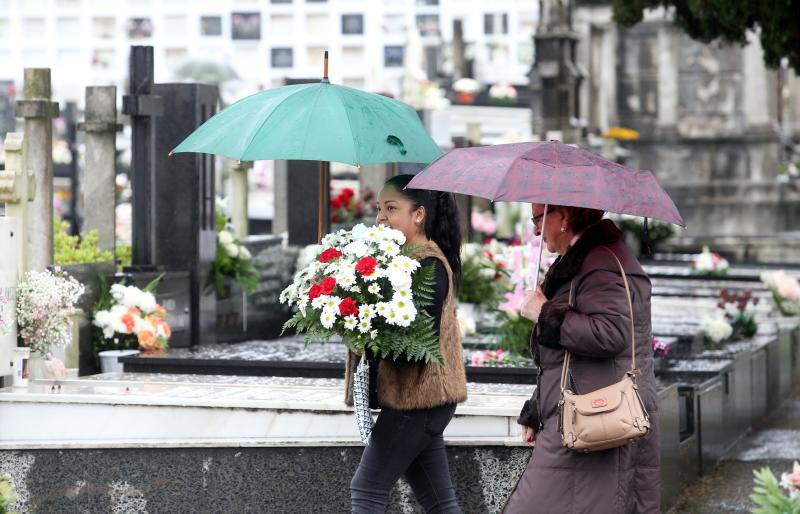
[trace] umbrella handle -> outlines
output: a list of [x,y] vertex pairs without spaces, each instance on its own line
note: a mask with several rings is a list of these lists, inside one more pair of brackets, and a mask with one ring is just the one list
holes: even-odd
[[327,49],[324,53],[324,73],[323,80],[327,80],[328,78],[328,64],[329,62],[328,57],[328,53]]
[[[539,277],[541,261],[542,254],[544,245],[543,234],[547,216],[548,209],[548,205],[546,203],[544,208],[541,229],[542,235],[540,239],[539,249],[538,249],[536,262],[533,273],[534,273],[534,289],[538,289],[539,283]],[[535,226],[534,228],[534,236],[535,234]]]

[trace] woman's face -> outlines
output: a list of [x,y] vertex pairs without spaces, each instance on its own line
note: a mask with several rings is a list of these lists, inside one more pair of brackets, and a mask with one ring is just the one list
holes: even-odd
[[546,246],[549,252],[563,254],[567,249],[562,245],[565,233],[561,232],[561,227],[565,225],[565,221],[563,215],[558,211],[548,209],[544,227],[542,225],[545,208],[545,204],[539,204],[533,203],[532,207],[534,228],[534,232],[537,236],[541,235]]
[[379,193],[377,203],[377,212],[376,223],[381,224],[400,231],[405,235],[407,243],[416,240],[422,231],[424,216],[424,209],[420,208],[414,209],[412,201],[405,197],[393,187],[386,187]]

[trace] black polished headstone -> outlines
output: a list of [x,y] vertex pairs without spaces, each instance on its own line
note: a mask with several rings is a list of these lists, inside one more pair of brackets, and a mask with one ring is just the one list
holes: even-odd
[[154,224],[152,228],[155,242],[153,253],[156,265],[167,270],[188,270],[190,277],[190,329],[187,344],[192,345],[215,342],[216,296],[210,284],[212,266],[216,256],[214,160],[210,154],[192,153],[168,154],[186,137],[216,112],[219,90],[211,84],[153,84],[153,93],[164,100],[164,115],[158,120],[155,143]]

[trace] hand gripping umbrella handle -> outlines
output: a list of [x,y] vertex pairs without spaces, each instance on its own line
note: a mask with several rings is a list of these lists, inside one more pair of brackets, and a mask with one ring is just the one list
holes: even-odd
[[[543,237],[546,220],[548,210],[548,206],[546,203],[543,213],[541,228],[541,234],[539,247],[538,249],[535,267],[533,272],[534,280],[533,282],[534,286],[534,290],[538,289],[539,285],[539,279],[541,260],[544,243]],[[535,234],[535,225],[534,227],[534,236]],[[532,245],[533,238],[531,242]]]

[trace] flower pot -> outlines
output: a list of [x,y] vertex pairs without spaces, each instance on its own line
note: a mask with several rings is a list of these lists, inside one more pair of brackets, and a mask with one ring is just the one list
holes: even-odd
[[27,387],[29,374],[29,369],[30,349],[26,347],[14,347],[13,367],[14,371],[13,378],[13,387]]
[[138,350],[107,350],[98,353],[100,360],[102,374],[103,373],[124,372],[124,365],[117,360],[122,357],[140,354]]
[[459,91],[461,92],[456,92],[456,99],[459,104],[473,104],[475,100],[475,94],[468,92],[463,92]]

